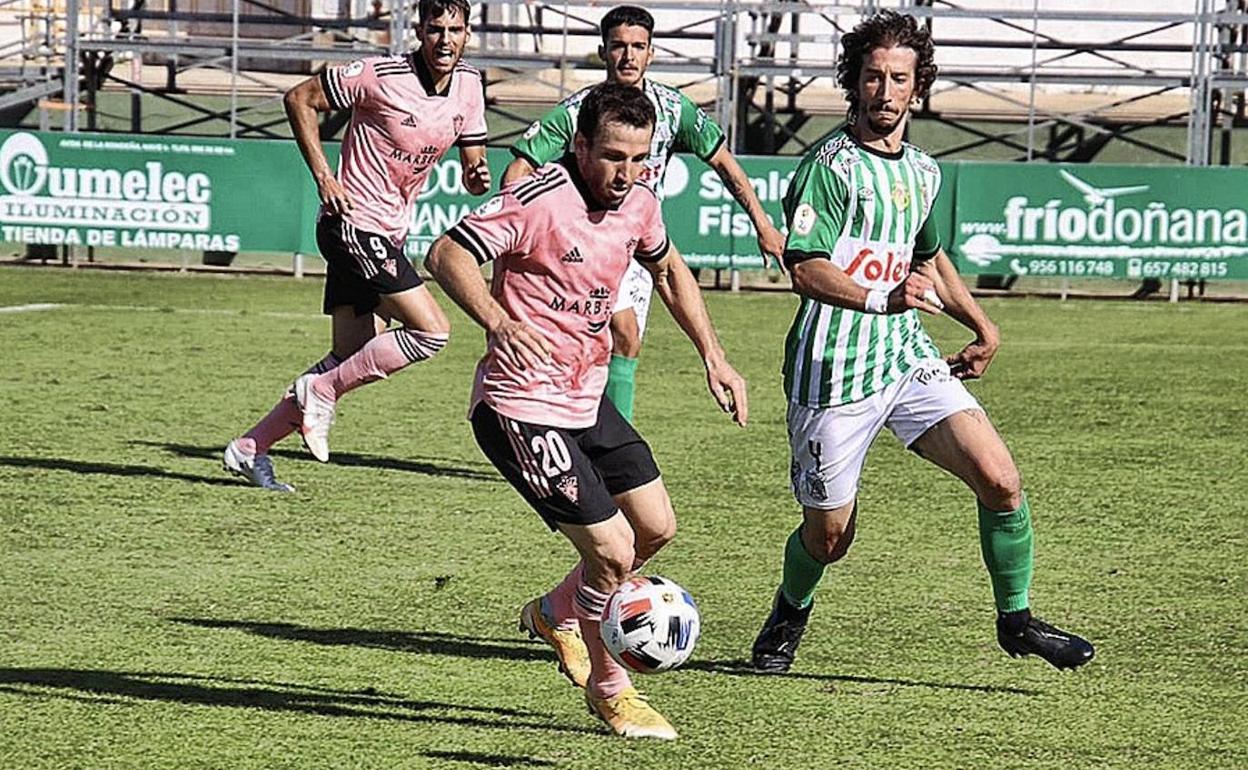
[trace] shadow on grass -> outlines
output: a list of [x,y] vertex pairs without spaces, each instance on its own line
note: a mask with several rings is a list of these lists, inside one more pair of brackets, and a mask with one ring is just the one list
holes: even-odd
[[547,760],[532,757],[488,754],[459,751],[429,751],[422,754],[432,759],[439,759],[495,767],[555,767],[557,763]]
[[694,661],[684,665],[682,669],[737,676],[829,682],[841,682],[863,684],[879,684],[903,687],[915,687],[936,689],[1035,696],[1043,694],[1041,691],[1016,687],[939,682],[930,681],[800,672],[790,672],[783,674],[762,673],[755,669],[747,661],[736,660],[732,661]]
[[[441,463],[399,459],[374,455],[334,451],[328,464],[350,467],[360,467],[420,474],[430,476],[462,479],[476,481],[502,482],[501,477],[491,472]],[[181,457],[209,460],[219,463],[224,446],[203,446],[143,441],[131,441],[132,445],[146,446],[159,448]],[[307,452],[294,450],[274,449],[268,453],[271,457],[294,461],[317,462]]]
[[283,622],[263,622],[177,617],[169,617],[171,622],[206,628],[233,629],[271,638],[333,646],[354,646],[414,653],[480,659],[494,659],[549,662],[553,657],[545,645],[528,640],[485,639],[444,633],[346,628],[318,628]]
[[109,475],[125,477],[151,477],[223,486],[236,486],[241,482],[224,477],[212,477],[176,472],[148,466],[52,458],[0,456],[0,466],[65,471],[88,475]]
[[127,704],[137,700],[257,709],[270,711],[419,723],[435,723],[489,728],[538,730],[568,733],[594,733],[591,729],[556,725],[552,716],[533,711],[406,699],[370,690],[338,690],[279,682],[233,679],[169,672],[122,672],[95,670],[32,668],[0,668],[0,691],[39,698],[56,697],[85,702]]

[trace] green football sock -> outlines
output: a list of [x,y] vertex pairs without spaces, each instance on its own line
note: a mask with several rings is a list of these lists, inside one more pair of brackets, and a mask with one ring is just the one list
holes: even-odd
[[786,544],[781,590],[786,600],[793,606],[799,609],[804,609],[812,602],[815,590],[826,566],[812,557],[801,540],[801,525],[789,537]]
[[634,397],[635,389],[635,374],[638,362],[636,358],[629,358],[612,354],[608,369],[608,379],[605,394],[624,418],[631,423],[633,418]]
[[982,555],[990,575],[996,607],[999,612],[1014,612],[1027,609],[1029,605],[1028,593],[1033,571],[1033,534],[1028,503],[1025,494],[1017,510],[1000,512],[990,510],[978,502],[978,520]]

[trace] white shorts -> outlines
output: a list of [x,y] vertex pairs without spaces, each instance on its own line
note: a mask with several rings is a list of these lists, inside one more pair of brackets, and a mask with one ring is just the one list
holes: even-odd
[[633,259],[620,285],[618,299],[612,313],[617,313],[630,308],[634,310],[639,328],[639,337],[644,335],[650,306],[653,287],[653,277],[649,270]]
[[860,477],[868,450],[881,429],[886,425],[907,448],[929,429],[950,415],[964,410],[983,410],[961,381],[951,375],[948,365],[942,359],[925,359],[900,379],[860,401],[833,407],[815,408],[789,403],[787,421],[791,452],[790,478],[793,494],[800,505],[820,509],[832,509],[846,505],[856,497]]

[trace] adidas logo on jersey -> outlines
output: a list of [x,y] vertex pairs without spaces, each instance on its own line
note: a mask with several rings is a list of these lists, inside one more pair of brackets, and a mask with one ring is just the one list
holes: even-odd
[[573,248],[573,249],[564,254],[561,258],[561,262],[568,263],[583,263],[584,261],[578,246]]
[[417,127],[419,123],[414,115],[409,115],[402,121],[401,125],[405,127]]

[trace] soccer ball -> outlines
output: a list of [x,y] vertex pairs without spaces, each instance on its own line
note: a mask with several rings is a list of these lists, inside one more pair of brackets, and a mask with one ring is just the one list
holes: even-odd
[[700,616],[696,605],[689,593],[671,580],[654,576],[635,576],[621,584],[608,600],[600,630],[605,647],[615,660],[630,670],[640,673],[657,673],[678,667],[690,657],[700,634]]

